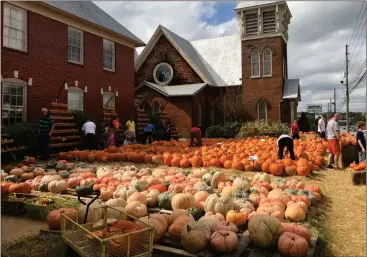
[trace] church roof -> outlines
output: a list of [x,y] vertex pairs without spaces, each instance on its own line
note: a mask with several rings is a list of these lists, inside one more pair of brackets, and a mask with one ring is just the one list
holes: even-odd
[[144,86],[147,86],[160,93],[168,97],[179,96],[191,96],[196,94],[202,90],[207,84],[205,83],[191,84],[177,85],[163,86],[153,83],[147,81],[143,81],[135,90],[135,91]]
[[106,29],[119,34],[135,42],[137,46],[145,46],[144,42],[142,41],[131,32],[110,16],[91,1],[42,1],[46,4],[80,18],[87,21],[100,26]]
[[285,81],[283,93],[283,99],[296,99],[301,100],[300,95],[300,86],[299,79],[286,79]]

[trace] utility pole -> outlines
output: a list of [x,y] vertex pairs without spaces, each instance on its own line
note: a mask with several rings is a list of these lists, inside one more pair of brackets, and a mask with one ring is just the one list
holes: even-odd
[[333,98],[330,98],[329,103],[330,108],[329,106],[330,109],[330,115],[332,112],[332,103],[331,99]]
[[348,50],[348,46],[346,43],[346,51],[345,55],[346,59],[346,75],[345,73],[346,79],[346,111],[347,129],[347,133],[351,132],[350,131],[349,116],[349,93],[348,76],[348,68],[349,64],[348,55],[349,55]]
[[336,113],[336,88],[334,88],[334,113]]

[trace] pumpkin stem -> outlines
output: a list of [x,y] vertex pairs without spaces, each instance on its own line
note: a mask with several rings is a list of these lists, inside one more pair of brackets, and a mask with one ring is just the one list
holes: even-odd
[[190,232],[191,230],[191,229],[190,225],[187,225],[186,228],[187,228],[187,232]]
[[230,224],[230,222],[228,222],[227,221],[226,226],[229,226]]

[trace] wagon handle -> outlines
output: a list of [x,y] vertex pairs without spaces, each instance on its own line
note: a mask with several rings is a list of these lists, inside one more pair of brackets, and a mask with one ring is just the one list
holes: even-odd
[[100,191],[99,190],[93,191],[92,195],[93,194],[97,194],[96,195],[87,205],[80,197],[84,196],[80,194],[77,194],[79,202],[82,203],[82,204],[87,206],[86,209],[86,211],[83,224],[86,224],[87,219],[88,215],[89,208],[92,203],[99,198],[100,194]]

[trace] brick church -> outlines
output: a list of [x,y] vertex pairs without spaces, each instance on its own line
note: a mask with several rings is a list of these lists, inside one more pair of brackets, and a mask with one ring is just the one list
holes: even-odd
[[[154,113],[163,113],[170,118],[176,129],[177,136],[188,136],[191,126],[198,126],[204,130],[209,126],[223,122],[223,113],[218,102],[219,97],[232,90],[242,95],[242,109],[241,116],[247,120],[279,120],[285,123],[292,123],[296,118],[298,101],[301,101],[299,79],[288,79],[287,49],[288,35],[288,26],[292,17],[286,1],[259,1],[257,2],[240,2],[235,9],[240,28],[240,35],[229,36],[195,41],[189,41],[162,26],[158,27],[142,52],[135,60],[135,98],[138,103],[138,114],[142,112],[145,107],[150,106]],[[141,126],[140,131],[145,123],[140,121]]]

